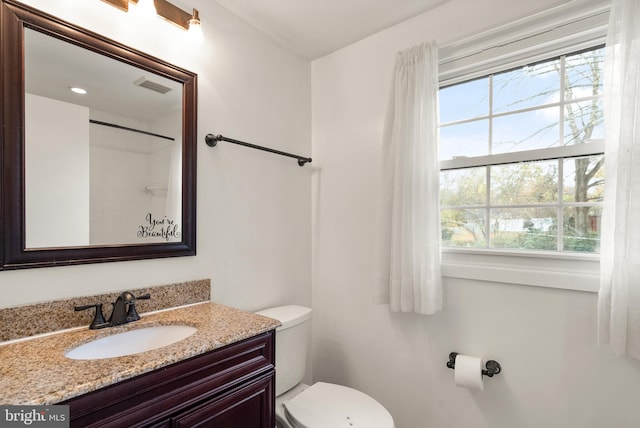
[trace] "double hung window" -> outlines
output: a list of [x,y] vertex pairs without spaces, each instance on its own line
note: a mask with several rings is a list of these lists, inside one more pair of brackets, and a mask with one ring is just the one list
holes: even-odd
[[544,60],[529,65],[440,88],[441,231],[443,248],[489,249],[513,252],[526,251],[546,251],[570,253],[599,253],[601,205],[604,189],[602,85],[603,81],[604,48],[599,46]]

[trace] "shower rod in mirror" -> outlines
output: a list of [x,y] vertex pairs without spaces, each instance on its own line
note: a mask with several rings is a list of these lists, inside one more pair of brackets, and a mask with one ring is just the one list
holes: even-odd
[[238,140],[225,137],[221,135],[207,134],[205,138],[206,144],[211,147],[215,147],[219,141],[223,141],[248,147],[280,155],[294,158],[298,160],[298,165],[302,167],[307,163],[312,163],[312,158],[304,157],[273,149],[249,143]]
[[[197,115],[197,75],[189,71],[14,0],[0,0],[0,76],[2,91],[0,99],[0,133],[2,182],[1,189],[0,271],[9,270],[196,255]],[[144,197],[145,206],[130,203],[128,189],[141,194],[143,186],[151,184],[172,189],[165,197],[167,202]],[[148,84],[150,80],[172,90],[160,100],[150,93],[131,88]],[[69,91],[71,82],[85,86],[89,93],[82,101]],[[90,209],[92,199],[104,202],[97,220]],[[89,145],[94,143],[109,154],[91,158]],[[134,130],[159,134],[146,138],[134,138]],[[112,180],[114,167],[122,180]],[[116,213],[122,222],[109,221]],[[63,177],[68,186],[56,186]],[[112,163],[97,164],[98,159]],[[160,134],[173,140],[159,139]],[[154,177],[150,184],[145,177]],[[157,224],[165,219],[164,226]]]
[[90,119],[88,123],[119,129],[142,134],[146,135],[160,138],[172,141],[175,141],[175,138],[147,131],[115,124],[107,122]]

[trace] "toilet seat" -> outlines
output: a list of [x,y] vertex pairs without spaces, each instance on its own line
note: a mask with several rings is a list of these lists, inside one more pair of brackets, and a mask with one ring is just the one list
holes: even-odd
[[343,428],[394,428],[393,419],[387,410],[373,398],[355,389],[333,384],[319,382],[314,384],[284,404],[285,414],[290,423],[296,428],[324,428],[328,427]]

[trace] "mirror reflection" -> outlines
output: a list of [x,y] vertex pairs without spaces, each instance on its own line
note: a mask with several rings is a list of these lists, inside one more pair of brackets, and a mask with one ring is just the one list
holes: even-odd
[[182,240],[182,116],[183,84],[105,56],[31,29],[25,28],[25,242],[26,249],[178,242]]

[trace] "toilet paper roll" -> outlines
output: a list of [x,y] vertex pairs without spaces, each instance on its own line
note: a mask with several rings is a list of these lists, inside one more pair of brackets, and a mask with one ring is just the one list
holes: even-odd
[[481,358],[457,354],[455,361],[454,377],[456,386],[463,387],[477,391],[482,391],[484,386],[482,373],[483,367],[483,362]]

